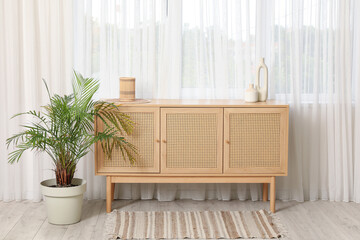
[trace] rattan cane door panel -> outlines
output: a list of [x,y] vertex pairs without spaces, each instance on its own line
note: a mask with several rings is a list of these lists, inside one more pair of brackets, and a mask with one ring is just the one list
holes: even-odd
[[288,113],[287,108],[259,109],[229,108],[225,108],[224,113],[225,117],[224,128],[224,173],[237,173],[242,174],[246,173],[261,174],[271,173],[282,174],[287,174],[287,135]]
[[[132,135],[126,136],[126,140],[133,144],[138,149],[138,153],[135,164],[131,165],[127,159],[124,159],[120,149],[114,149],[112,155],[111,159],[105,159],[99,143],[98,146],[97,153],[99,157],[98,166],[98,172],[100,173],[104,172],[108,173],[115,172],[144,172],[159,173],[160,150],[159,152],[160,144],[159,127],[160,123],[159,108],[149,108],[127,107],[122,107],[120,111],[130,116],[131,120],[135,123],[135,126]],[[103,126],[98,126],[98,129],[103,129]]]
[[162,141],[161,146],[161,173],[222,173],[222,166],[223,110],[222,108],[161,108],[161,137]]

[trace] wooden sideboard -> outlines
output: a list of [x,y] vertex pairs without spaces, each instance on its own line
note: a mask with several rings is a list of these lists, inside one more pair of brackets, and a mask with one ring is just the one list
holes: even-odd
[[[137,147],[139,152],[135,165],[131,166],[127,160],[123,158],[119,150],[114,150],[111,159],[106,160],[99,144],[95,145],[95,175],[105,175],[107,180],[107,212],[111,212],[111,204],[114,197],[114,183],[263,183],[263,200],[268,201],[268,187],[270,183],[270,210],[275,213],[275,176],[287,176],[289,106],[280,102],[269,100],[267,102],[247,103],[241,100],[153,100],[149,103],[139,104],[122,104],[114,100],[107,100],[120,106],[121,111],[129,115],[136,124],[132,135],[126,138]],[[99,121],[95,121],[96,130],[102,130],[103,126]]]

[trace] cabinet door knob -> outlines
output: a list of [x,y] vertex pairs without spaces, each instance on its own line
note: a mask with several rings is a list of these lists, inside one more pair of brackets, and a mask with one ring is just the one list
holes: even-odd
[[163,140],[163,143],[167,143],[167,141],[165,140]]
[[230,144],[230,141],[228,140],[224,141],[228,144]]
[[158,139],[154,140],[158,143],[160,143],[160,140]]

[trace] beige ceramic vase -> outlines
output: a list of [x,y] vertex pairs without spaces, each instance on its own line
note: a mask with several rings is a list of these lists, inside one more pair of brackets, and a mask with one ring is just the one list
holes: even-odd
[[258,100],[258,91],[254,88],[254,84],[249,84],[249,88],[245,91],[245,102],[254,103],[252,102],[257,102]]
[[[264,62],[264,58],[261,58],[260,63],[257,69],[257,77],[255,83],[255,87],[258,92],[258,101],[263,102],[267,100],[268,94],[268,69],[265,63]],[[264,81],[262,86],[260,86],[260,70],[263,69],[264,71]]]

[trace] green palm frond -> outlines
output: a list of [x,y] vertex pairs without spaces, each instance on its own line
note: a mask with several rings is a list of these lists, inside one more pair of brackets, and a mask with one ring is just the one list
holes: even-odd
[[[67,168],[70,174],[74,171],[79,160],[89,152],[91,146],[96,142],[100,142],[106,156],[110,156],[114,148],[119,148],[125,158],[134,163],[137,152],[136,147],[126,141],[125,137],[121,137],[132,133],[134,122],[125,114],[120,112],[118,107],[114,104],[102,101],[93,101],[92,98],[99,88],[99,82],[92,78],[84,78],[81,74],[74,71],[73,90],[73,94],[61,96],[56,94],[51,95],[47,84],[43,79],[50,100],[49,104],[42,107],[42,111],[30,111],[23,113],[16,114],[14,117],[25,115],[32,117],[32,121],[23,126],[23,131],[14,135],[7,139],[6,143],[8,148],[13,144],[14,150],[9,155],[8,160],[10,164],[18,161],[26,150],[31,150],[39,152],[45,152],[50,155],[56,167]],[[94,119],[96,118],[103,122],[106,127],[103,132],[94,132]]]

